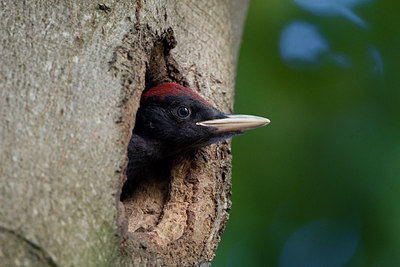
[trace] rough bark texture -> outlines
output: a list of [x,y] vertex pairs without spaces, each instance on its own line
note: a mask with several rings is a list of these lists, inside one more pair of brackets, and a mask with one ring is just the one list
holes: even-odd
[[212,259],[227,219],[229,207],[231,158],[228,141],[175,159],[168,177],[156,177],[125,203],[118,202],[121,187],[125,179],[126,151],[141,93],[146,88],[165,81],[179,82],[193,89],[225,112],[232,112],[235,63],[247,1],[207,0],[177,1],[4,1],[0,1],[0,116],[0,262],[5,265],[70,266],[127,265],[143,266],[186,265],[207,265]]

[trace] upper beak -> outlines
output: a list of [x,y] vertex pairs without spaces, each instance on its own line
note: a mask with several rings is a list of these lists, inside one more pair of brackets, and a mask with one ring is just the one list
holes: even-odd
[[195,123],[198,125],[216,128],[216,132],[229,132],[242,131],[252,129],[266,125],[270,123],[269,119],[261,117],[248,115],[226,115],[226,118],[210,120]]

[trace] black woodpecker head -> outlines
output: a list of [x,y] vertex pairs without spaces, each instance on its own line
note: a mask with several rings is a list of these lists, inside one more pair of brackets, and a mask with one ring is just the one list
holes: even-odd
[[[218,110],[193,91],[180,85],[172,83],[167,83],[152,88],[143,94],[140,102],[140,106],[137,112],[136,118],[136,122],[128,148],[128,154],[129,162],[127,172],[128,179],[127,183],[132,179],[138,179],[133,177],[138,174],[137,170],[144,167],[165,159],[171,158],[179,154],[202,147],[206,146],[242,133],[246,130],[266,125],[270,122],[268,119],[254,116],[244,115],[227,115]],[[125,183],[121,196],[121,200],[124,200],[127,196],[128,185]]]

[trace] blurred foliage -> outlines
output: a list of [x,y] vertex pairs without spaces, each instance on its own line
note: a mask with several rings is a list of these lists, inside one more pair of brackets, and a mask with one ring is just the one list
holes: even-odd
[[[345,0],[292,0],[275,1],[251,0],[238,65],[235,113],[259,115],[271,119],[271,124],[263,128],[251,131],[233,140],[233,204],[229,220],[212,266],[400,266],[400,63],[400,2],[396,0],[379,1]],[[298,21],[308,35],[302,39],[300,31],[284,39],[282,32]],[[283,48],[284,41],[294,53],[288,55]]]

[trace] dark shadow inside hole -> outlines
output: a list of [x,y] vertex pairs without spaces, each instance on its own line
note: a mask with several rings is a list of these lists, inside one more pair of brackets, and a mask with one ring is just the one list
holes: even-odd
[[[153,162],[149,165],[145,158],[146,150],[145,145],[141,146],[136,144],[145,140],[135,135],[135,129],[132,130],[132,137],[128,146],[128,165],[126,173],[127,180],[123,186],[120,197],[120,201],[126,201],[137,191],[147,191],[151,189],[161,191],[168,193],[170,181],[170,173],[172,165],[172,160],[168,159],[161,162]],[[172,29],[167,29],[154,43],[146,64],[145,85],[144,93],[152,87],[166,83],[173,82],[185,84],[187,83],[180,73],[178,69],[178,65],[170,54],[170,50],[176,46],[176,41],[174,37]],[[137,151],[143,151],[143,156]],[[143,159],[137,158],[142,157]]]
[[[124,216],[124,220],[127,224],[127,229],[130,234],[141,232],[151,232],[163,219],[165,206],[168,202],[170,197],[172,179],[171,174],[174,164],[174,158],[169,158],[156,161],[151,155],[151,150],[146,156],[146,145],[141,146],[139,142],[144,142],[143,137],[139,136],[135,133],[136,124],[132,132],[132,136],[128,146],[128,164],[126,173],[127,179],[122,188],[120,198],[123,204]],[[173,58],[169,51],[177,45],[172,30],[168,30],[155,40],[150,54],[148,54],[148,60],[146,64],[145,83],[145,87],[143,93],[156,86],[166,83],[175,83],[187,86],[187,82],[180,72],[178,64]],[[140,111],[140,106],[136,118]]]
[[[166,159],[155,161],[153,157],[146,156],[146,140],[139,135],[135,130],[136,124],[132,132],[132,136],[127,148],[128,152],[128,164],[126,172],[126,181],[122,187],[120,198],[123,204],[124,216],[124,223],[126,223],[128,232],[132,233],[137,232],[147,232],[152,230],[161,220],[163,216],[163,209],[170,193],[172,159]],[[137,113],[137,115],[140,111],[140,106]]]

